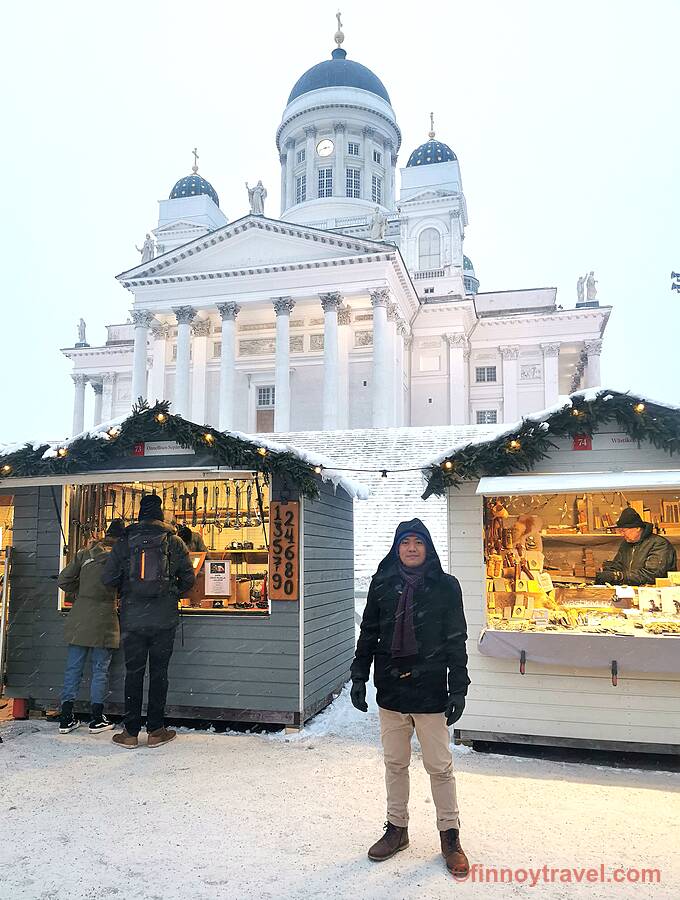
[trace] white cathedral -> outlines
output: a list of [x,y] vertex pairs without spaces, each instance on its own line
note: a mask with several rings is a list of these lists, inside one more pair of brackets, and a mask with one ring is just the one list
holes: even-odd
[[402,137],[387,89],[371,70],[347,57],[340,29],[330,58],[310,68],[294,84],[275,136],[281,167],[281,207],[278,219],[265,212],[266,192],[260,183],[249,190],[250,214],[231,222],[220,208],[217,190],[197,171],[179,180],[160,206],[158,223],[142,249],[142,262],[116,277],[132,296],[131,322],[108,325],[105,345],[89,346],[82,326],[79,343],[62,351],[73,363],[74,399],[73,434],[83,431],[87,383],[94,391],[94,424],[126,414],[138,397],[171,400],[172,410],[195,422],[248,432],[298,432],[414,426],[470,425],[509,422],[556,402],[560,394],[600,383],[599,360],[610,309],[591,297],[572,308],[558,306],[555,287],[481,293],[475,271],[463,248],[468,217],[459,162],[452,148],[436,138],[433,124],[427,141],[412,151],[397,183],[396,170]]

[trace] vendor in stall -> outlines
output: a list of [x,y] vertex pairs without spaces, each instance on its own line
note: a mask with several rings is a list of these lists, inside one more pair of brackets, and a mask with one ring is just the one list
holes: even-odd
[[654,585],[656,578],[666,577],[668,572],[676,570],[676,552],[672,544],[665,538],[654,533],[652,524],[644,521],[634,508],[628,507],[622,511],[616,524],[624,539],[613,560],[605,562],[603,568],[596,576],[596,584]]

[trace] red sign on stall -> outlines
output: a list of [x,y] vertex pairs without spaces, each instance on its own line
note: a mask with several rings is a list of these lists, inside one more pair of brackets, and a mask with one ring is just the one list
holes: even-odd
[[592,450],[592,436],[585,434],[573,435],[572,450]]

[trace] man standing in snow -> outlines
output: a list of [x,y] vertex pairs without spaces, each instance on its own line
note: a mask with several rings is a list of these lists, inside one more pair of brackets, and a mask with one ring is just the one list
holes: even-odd
[[373,662],[386,774],[387,816],[384,835],[368,850],[369,859],[382,862],[408,846],[409,765],[414,728],[422,749],[424,766],[430,777],[442,853],[453,876],[466,877],[470,868],[459,838],[459,816],[448,729],[463,713],[468,685],[466,642],[467,634],[460,586],[456,578],[444,573],[427,527],[418,519],[399,524],[391,550],[381,562],[371,582],[353,664],[351,698],[356,709],[366,712],[366,683]]
[[168,668],[173,649],[175,633],[179,621],[178,600],[194,584],[195,576],[187,547],[172,527],[164,523],[161,499],[157,494],[147,494],[141,499],[138,523],[129,526],[107,560],[102,576],[103,584],[118,587],[121,597],[121,626],[126,668],[125,687],[125,727],[123,733],[114,735],[113,742],[129,750],[137,747],[141,721],[144,676],[148,657],[149,665],[149,683],[147,721],[147,746],[158,747],[175,738],[177,733],[164,727],[164,718],[168,684]]

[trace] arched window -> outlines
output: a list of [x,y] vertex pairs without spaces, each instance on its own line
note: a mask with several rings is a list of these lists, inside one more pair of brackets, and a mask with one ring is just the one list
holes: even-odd
[[420,234],[419,241],[419,270],[438,269],[441,265],[441,244],[439,232],[434,228],[427,228]]

